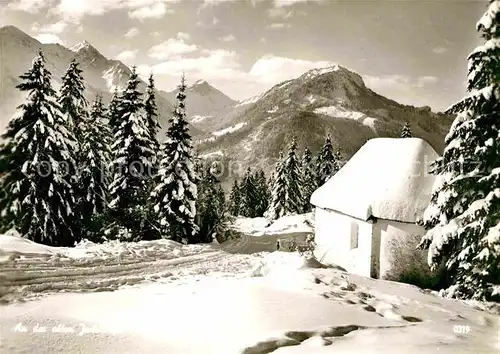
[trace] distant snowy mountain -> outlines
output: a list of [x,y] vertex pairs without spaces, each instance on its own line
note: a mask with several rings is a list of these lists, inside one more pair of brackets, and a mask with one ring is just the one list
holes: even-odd
[[[188,119],[193,123],[197,123],[202,126],[221,115],[226,114],[237,102],[232,99],[217,89],[212,86],[205,80],[198,80],[187,88],[186,108]],[[175,101],[175,97],[178,92],[178,88],[169,92],[161,91],[161,93],[167,100],[173,104]]]
[[[249,166],[260,166],[270,173],[281,148],[285,150],[293,135],[297,136],[300,151],[307,146],[315,153],[319,150],[327,134],[331,134],[335,149],[340,149],[345,158],[351,157],[368,139],[375,137],[398,137],[405,121],[409,122],[413,135],[427,140],[438,153],[442,151],[444,138],[452,121],[450,116],[431,112],[430,108],[403,105],[377,94],[366,86],[360,75],[339,65],[311,70],[296,78],[276,85],[264,93],[243,101],[235,101],[203,80],[196,81],[187,88],[187,111],[197,151],[204,156],[217,156],[240,166],[240,171]],[[108,101],[115,87],[123,88],[132,71],[120,61],[107,59],[86,40],[68,49],[58,44],[43,44],[13,26],[0,27],[0,131],[2,131],[23,98],[15,87],[19,82],[18,77],[29,68],[33,58],[41,48],[47,59],[56,88],[71,59],[75,58],[80,62],[87,85],[87,98],[92,99],[98,92]],[[166,130],[177,92],[158,91],[157,97],[162,133]],[[145,83],[141,82],[140,89],[145,90]]]
[[[80,63],[87,88],[86,94],[88,99],[92,100],[96,93],[100,93],[106,103],[110,98],[115,87],[124,88],[132,70],[120,61],[108,59],[87,41],[80,43],[69,48],[56,44],[43,44],[12,25],[0,28],[0,81],[1,85],[0,96],[0,131],[3,131],[8,122],[16,111],[16,106],[22,102],[23,97],[15,87],[19,82],[18,77],[30,68],[32,60],[41,48],[46,58],[48,67],[51,72],[55,88],[59,87],[60,80],[67,68],[70,61],[74,58]],[[162,130],[160,134],[167,129],[168,120],[172,114],[173,106],[169,101],[160,94],[157,94],[157,102]],[[141,81],[139,89],[144,92],[146,86],[145,82]],[[192,126],[192,134],[197,135],[202,133]]]
[[424,138],[440,153],[443,148],[444,137],[453,119],[441,113],[433,113],[429,107],[416,107],[400,104],[376,93],[367,87],[360,75],[339,65],[311,70],[297,78],[277,84],[265,93],[237,103],[227,114],[211,121],[204,121],[203,129],[208,134],[197,142],[197,148],[205,154],[215,151],[225,151],[224,159],[241,162],[240,172],[248,166],[255,167],[259,166],[271,173],[280,150],[286,150],[293,135],[297,135],[299,150],[309,147],[315,153],[320,149],[327,134],[331,134],[335,150],[339,148],[345,159],[351,157],[368,139],[376,137],[399,137],[405,121],[409,122],[414,136]]

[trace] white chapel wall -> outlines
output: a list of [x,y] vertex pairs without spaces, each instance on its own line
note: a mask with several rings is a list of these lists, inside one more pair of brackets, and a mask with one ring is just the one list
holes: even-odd
[[370,276],[371,270],[372,234],[372,224],[334,211],[316,208],[315,215],[315,240],[318,245],[316,255],[322,262],[336,264],[344,268],[349,272],[360,275],[366,276]]

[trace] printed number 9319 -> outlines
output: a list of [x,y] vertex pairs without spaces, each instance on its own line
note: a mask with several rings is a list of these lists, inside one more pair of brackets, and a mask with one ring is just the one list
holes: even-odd
[[453,328],[454,333],[461,334],[467,334],[469,333],[471,329],[470,326],[466,325],[454,325]]

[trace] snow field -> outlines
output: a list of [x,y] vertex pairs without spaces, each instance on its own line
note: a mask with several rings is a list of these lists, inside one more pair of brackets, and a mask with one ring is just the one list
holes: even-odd
[[144,282],[173,282],[193,275],[219,274],[234,276],[242,272],[245,266],[249,266],[256,256],[252,257],[244,255],[234,256],[219,250],[217,245],[191,245],[185,246],[169,240],[143,241],[136,243],[121,243],[113,240],[100,245],[89,242],[82,243],[74,248],[57,248],[40,245],[15,235],[1,235],[0,240],[0,268],[2,283],[0,290],[0,302],[7,303],[24,300],[58,292],[89,292],[112,291],[124,286],[129,286]]
[[[272,224],[261,218],[236,220],[235,228],[245,234],[241,239],[218,245],[184,245],[166,240],[131,243],[107,242],[103,244],[84,242],[73,248],[55,248],[36,244],[12,234],[0,236],[0,269],[2,280],[2,302],[9,305],[0,305],[2,337],[1,348],[10,353],[38,352],[154,353],[165,352],[172,354],[199,353],[208,354],[319,353],[401,353],[405,354],[438,353],[452,354],[492,353],[498,350],[499,306],[444,299],[414,286],[352,275],[335,266],[326,266],[314,259],[306,259],[289,252],[273,252],[276,239],[294,237],[311,229],[312,214],[281,218]],[[87,333],[25,333],[15,330],[20,324],[30,330],[38,326],[65,326],[80,332],[85,326]]]
[[[10,353],[27,352],[39,346],[39,353],[66,352],[131,353],[135,352],[148,353],[167,352],[171,354],[198,353],[208,354],[319,353],[448,353],[492,353],[499,349],[496,342],[499,321],[497,314],[480,311],[461,302],[443,299],[408,285],[354,276],[332,267],[327,267],[314,260],[305,260],[292,253],[275,252],[264,255],[253,255],[252,263],[234,262],[243,270],[250,271],[237,277],[222,277],[213,273],[184,278],[183,282],[153,283],[120,289],[119,291],[84,294],[59,294],[23,304],[13,304],[2,308],[2,328],[13,328],[21,323],[25,327],[65,325],[70,328],[97,328],[96,333],[76,334],[32,334],[27,341],[27,334],[14,331],[4,331],[4,342]],[[208,258],[204,264],[209,268],[217,265]],[[238,259],[242,255],[230,255]],[[466,334],[462,328],[470,328]]]
[[242,234],[242,238],[219,245],[183,245],[169,240],[141,241],[137,243],[109,241],[99,245],[85,240],[73,248],[53,247],[38,244],[23,238],[14,232],[0,236],[0,270],[3,281],[0,290],[0,301],[8,303],[58,292],[91,292],[110,291],[144,282],[172,282],[189,276],[223,274],[231,276],[248,272],[254,261],[263,255],[259,252],[275,252],[277,239],[295,238],[299,241],[305,237],[306,233],[311,231],[311,214],[284,217],[271,223],[263,218],[250,219],[238,218],[234,227]]
[[[336,307],[338,311],[332,319],[332,326],[320,326],[298,330],[289,330],[260,340],[244,349],[242,353],[251,354],[260,353],[384,353],[388,352],[409,353],[455,353],[489,353],[499,349],[499,306],[491,306],[489,311],[481,311],[485,306],[473,306],[469,303],[441,298],[410,285],[355,276],[338,269],[327,267],[314,260],[298,261],[296,255],[276,252],[265,257],[254,269],[253,276],[263,276],[264,282],[274,289],[285,290],[289,293],[317,294],[331,303],[323,304],[323,308]],[[308,302],[301,305],[308,306]]]
[[238,123],[233,126],[228,127],[218,131],[212,132],[212,135],[216,137],[218,137],[235,132],[243,127],[248,123],[244,122],[241,122],[243,123]]
[[315,108],[314,113],[321,114],[334,118],[338,118],[349,119],[357,121],[375,130],[375,124],[377,120],[376,118],[369,117],[365,114],[361,112],[354,111],[346,109],[341,106],[327,106],[323,107]]

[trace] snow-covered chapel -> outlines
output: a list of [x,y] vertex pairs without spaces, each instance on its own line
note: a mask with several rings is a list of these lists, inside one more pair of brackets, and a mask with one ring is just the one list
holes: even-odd
[[[429,164],[439,156],[436,152],[425,140],[417,138],[376,138],[368,141],[358,151],[336,174],[314,192],[310,201],[315,207],[315,237],[317,245],[316,257],[324,262],[340,265],[349,272],[367,277],[382,278],[391,271],[398,245],[414,248],[425,230],[415,222],[421,217],[430,200],[432,187],[435,178],[430,172]],[[420,257],[424,257],[424,253],[416,250]]]

